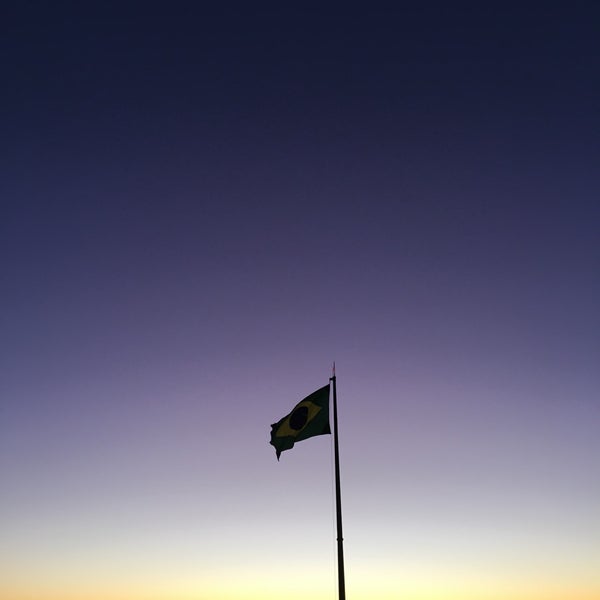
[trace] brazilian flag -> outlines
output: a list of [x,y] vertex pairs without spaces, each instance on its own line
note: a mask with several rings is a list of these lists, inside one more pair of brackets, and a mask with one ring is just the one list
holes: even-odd
[[278,460],[282,452],[292,448],[295,442],[319,435],[331,433],[329,422],[329,384],[311,394],[298,403],[290,413],[272,426],[270,444],[274,446]]

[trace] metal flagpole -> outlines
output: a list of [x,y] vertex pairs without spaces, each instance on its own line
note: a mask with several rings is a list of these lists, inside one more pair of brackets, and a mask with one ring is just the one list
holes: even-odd
[[341,499],[340,480],[339,447],[338,430],[337,405],[336,379],[335,370],[335,365],[334,363],[333,374],[330,379],[333,383],[333,410],[334,432],[335,481],[336,485],[336,509],[337,531],[338,574],[339,600],[345,600],[345,580],[344,567],[343,544],[342,521]]

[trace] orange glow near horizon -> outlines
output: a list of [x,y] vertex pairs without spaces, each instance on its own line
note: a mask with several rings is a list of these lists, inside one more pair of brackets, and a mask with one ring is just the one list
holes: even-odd
[[[333,571],[306,565],[304,569],[280,569],[275,574],[267,569],[247,568],[232,573],[225,570],[207,575],[195,575],[191,572],[165,573],[164,577],[156,573],[143,577],[127,575],[107,577],[103,580],[90,573],[69,577],[65,575],[44,578],[31,582],[22,576],[5,578],[0,591],[0,600],[282,600],[302,600],[308,597],[318,600],[330,600],[337,597]],[[546,574],[471,572],[468,567],[428,570],[422,566],[407,570],[388,568],[357,574],[350,573],[347,579],[348,598],[378,600],[493,600],[596,600],[600,596],[600,582],[598,577],[590,576],[585,580],[555,576],[550,572]]]

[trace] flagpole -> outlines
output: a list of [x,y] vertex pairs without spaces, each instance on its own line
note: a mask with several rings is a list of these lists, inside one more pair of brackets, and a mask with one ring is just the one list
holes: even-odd
[[336,382],[335,369],[333,375],[330,379],[333,383],[333,410],[334,432],[334,447],[335,469],[336,497],[337,544],[338,564],[338,578],[339,600],[345,600],[345,578],[344,567],[343,544],[342,521],[340,478],[339,449],[338,434],[337,399]]

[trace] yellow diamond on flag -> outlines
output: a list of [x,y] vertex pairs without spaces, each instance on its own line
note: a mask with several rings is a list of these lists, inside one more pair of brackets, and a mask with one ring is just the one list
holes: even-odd
[[298,403],[290,413],[272,426],[270,443],[275,447],[278,460],[282,451],[292,448],[295,442],[303,440],[313,436],[331,433],[329,422],[329,384],[314,392]]

